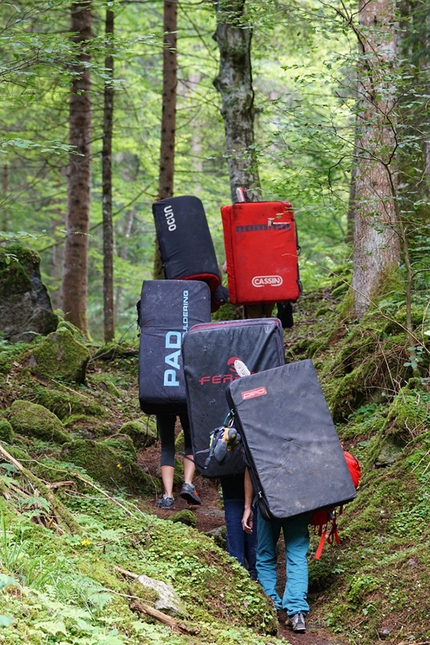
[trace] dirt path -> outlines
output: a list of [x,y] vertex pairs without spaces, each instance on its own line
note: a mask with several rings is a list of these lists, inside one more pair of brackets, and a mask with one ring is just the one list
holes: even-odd
[[[188,506],[187,502],[179,497],[180,484],[174,491],[175,499],[175,512],[185,509],[191,509],[195,514],[197,522],[196,529],[205,533],[224,526],[225,522],[217,482],[202,477],[198,475],[193,479],[202,501],[202,506]],[[307,630],[305,634],[295,634],[280,621],[279,627],[278,638],[283,638],[292,645],[346,645],[346,641],[341,639],[338,635],[332,635],[319,618],[318,598],[314,599],[310,598],[311,610],[306,620]],[[160,455],[160,446],[158,441],[154,446],[139,454],[139,463],[151,476],[158,477],[158,470]],[[285,569],[282,544],[280,542],[278,550],[280,554],[278,576],[281,587],[285,582]],[[169,517],[173,513],[155,507],[156,496],[150,503],[152,512],[162,519]]]

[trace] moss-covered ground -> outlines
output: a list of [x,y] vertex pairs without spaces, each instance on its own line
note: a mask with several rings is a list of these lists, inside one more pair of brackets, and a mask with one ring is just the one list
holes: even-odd
[[[42,645],[110,645],[162,643],[185,645],[279,644],[286,641],[276,633],[276,616],[258,585],[208,537],[190,526],[157,519],[147,502],[158,484],[142,471],[137,487],[137,453],[145,448],[154,424],[140,413],[137,394],[138,340],[134,346],[88,347],[91,354],[84,385],[57,379],[46,381],[34,376],[28,368],[27,357],[35,346],[0,344],[0,643]],[[335,643],[370,645],[381,640],[391,644],[428,642],[430,638],[429,563],[430,531],[430,405],[428,343],[430,324],[424,307],[413,315],[420,363],[414,370],[404,329],[405,316],[402,306],[373,310],[360,322],[348,318],[343,278],[322,290],[304,295],[296,308],[293,328],[284,332],[287,361],[312,358],[344,446],[360,459],[363,473],[356,500],[346,506],[339,520],[341,546],[326,545],[319,561],[312,559],[320,538],[313,536],[310,562],[310,628],[300,642],[307,645],[322,641],[319,629]],[[25,401],[42,406],[57,416],[60,431],[70,440],[59,443],[28,429],[22,434],[12,411],[15,401]],[[182,611],[165,622],[144,608],[155,609],[155,594],[136,582],[136,576],[144,574],[172,585],[181,602]]]

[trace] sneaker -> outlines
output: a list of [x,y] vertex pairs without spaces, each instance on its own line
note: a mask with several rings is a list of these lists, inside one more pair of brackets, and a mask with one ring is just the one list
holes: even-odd
[[201,500],[199,497],[194,485],[186,483],[184,483],[181,490],[180,495],[185,500],[190,504],[201,505]]
[[299,612],[289,618],[289,625],[292,629],[293,632],[299,633],[303,633],[306,631],[305,618],[303,614]]
[[174,498],[172,497],[167,497],[164,493],[161,499],[157,500],[156,505],[159,508],[169,510],[173,510],[174,504]]

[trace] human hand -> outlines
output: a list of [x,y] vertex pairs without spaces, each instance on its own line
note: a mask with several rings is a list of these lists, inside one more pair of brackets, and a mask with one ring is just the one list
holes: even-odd
[[245,508],[244,511],[242,519],[242,527],[244,531],[248,533],[252,533],[253,531],[253,513],[251,509],[249,508]]

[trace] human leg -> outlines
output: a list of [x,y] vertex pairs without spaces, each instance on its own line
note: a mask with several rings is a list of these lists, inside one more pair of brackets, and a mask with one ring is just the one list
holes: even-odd
[[242,566],[246,568],[245,551],[245,537],[246,535],[242,528],[241,522],[243,514],[244,505],[242,500],[226,499],[224,496],[224,506],[226,530],[226,540],[227,552],[239,562]]
[[228,554],[237,559],[242,566],[246,567],[245,556],[245,533],[243,530],[241,521],[244,507],[244,488],[243,475],[238,476],[229,476],[220,478],[220,482],[222,490],[226,529],[226,543]]
[[258,580],[267,596],[273,599],[276,609],[282,609],[282,602],[277,590],[277,562],[276,545],[280,534],[281,524],[279,521],[267,521],[263,519],[259,511],[257,511],[257,550],[256,565]]
[[193,482],[195,471],[195,465],[192,447],[188,414],[185,413],[180,415],[180,419],[184,434],[184,453],[185,453],[183,465],[184,471],[184,483],[182,487],[180,495],[190,504],[196,504],[200,505],[201,501]]
[[190,430],[190,425],[189,421],[188,414],[180,414],[181,425],[184,433],[184,451],[185,455],[184,464],[184,481],[189,484],[192,484],[193,479],[195,472],[195,466],[192,448]]
[[231,556],[236,558],[241,565],[248,569],[251,578],[255,580],[257,576],[256,569],[257,535],[256,522],[256,518],[254,518],[254,529],[252,533],[246,533],[242,527],[242,519],[244,508],[245,493],[244,492],[244,475],[222,477],[220,480],[222,489],[225,515],[227,551]]
[[175,441],[174,432],[176,420],[176,415],[169,413],[156,414],[157,427],[161,445],[161,453],[160,466],[163,489],[164,493],[162,499],[157,502],[157,505],[166,509],[173,508],[174,499],[173,494],[174,470]]
[[308,583],[308,572],[307,553],[309,546],[309,534],[308,527],[310,519],[309,513],[282,522],[282,526],[285,540],[286,562],[286,575],[287,579],[282,601],[282,605],[286,612],[290,618],[300,612],[305,617],[310,608],[307,601]]

